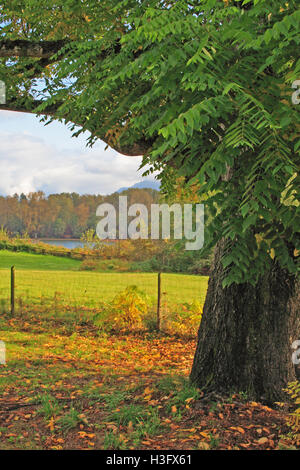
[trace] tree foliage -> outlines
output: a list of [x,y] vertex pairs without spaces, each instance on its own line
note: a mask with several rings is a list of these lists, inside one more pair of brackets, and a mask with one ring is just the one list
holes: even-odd
[[25,194],[9,196],[0,196],[0,226],[13,235],[21,234],[25,231],[33,238],[48,238],[59,237],[80,238],[83,233],[90,229],[95,229],[99,219],[96,215],[96,211],[98,206],[103,203],[108,203],[115,207],[118,221],[119,207],[118,203],[120,194],[127,196],[128,204],[144,203],[149,211],[152,203],[157,203],[159,198],[159,192],[153,189],[145,188],[131,188],[121,193],[116,192],[106,196],[89,194],[81,195],[77,193],[71,193],[51,194],[47,196],[42,191]]
[[[164,187],[169,188],[175,176],[185,176],[186,182],[199,184],[199,196],[207,195],[206,210],[211,216],[207,225],[206,243],[209,248],[223,237],[227,243],[227,253],[222,260],[226,273],[224,285],[249,281],[254,284],[268,267],[274,258],[294,276],[299,270],[299,230],[300,226],[299,183],[300,142],[299,137],[299,106],[292,103],[292,84],[300,75],[299,45],[300,15],[296,1],[282,2],[214,0],[192,1],[125,0],[117,2],[90,0],[83,2],[73,1],[29,1],[7,1],[1,7],[5,24],[1,31],[0,49],[6,51],[0,70],[8,86],[8,106],[50,114],[50,120],[60,118],[72,124],[76,135],[89,130],[89,145],[99,137],[123,153],[144,153],[144,163],[150,163],[153,169],[161,169]],[[64,45],[49,58],[32,56],[33,41],[41,48],[41,41],[65,41]],[[7,52],[14,42],[21,39],[28,41],[27,56],[20,52],[11,53],[13,59],[7,59]]]

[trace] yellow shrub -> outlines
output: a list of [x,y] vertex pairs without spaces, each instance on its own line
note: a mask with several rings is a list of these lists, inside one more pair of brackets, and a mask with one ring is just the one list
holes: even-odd
[[165,326],[170,332],[186,336],[196,336],[201,320],[203,311],[203,307],[201,303],[196,300],[191,301],[193,302],[186,303],[182,305],[177,307],[175,312],[174,310],[172,314],[169,313],[165,320]]
[[111,311],[107,318],[107,320],[112,328],[120,330],[127,329],[138,329],[142,327],[143,318],[148,314],[148,300],[146,295],[135,286],[130,286],[114,298],[111,304]]
[[288,420],[288,424],[292,429],[294,433],[296,433],[298,438],[300,438],[300,383],[296,381],[295,382],[291,382],[288,387],[285,391],[290,395],[293,400],[295,405],[295,409],[291,412]]

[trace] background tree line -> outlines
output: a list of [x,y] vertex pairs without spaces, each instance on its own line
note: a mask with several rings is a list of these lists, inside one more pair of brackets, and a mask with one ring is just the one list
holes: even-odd
[[120,194],[128,196],[128,204],[141,203],[145,205],[149,211],[151,204],[158,202],[159,196],[159,192],[153,189],[127,189],[126,190],[121,193],[116,192],[108,196],[98,195],[81,195],[75,192],[71,193],[52,194],[47,197],[43,191],[32,192],[27,195],[23,194],[15,194],[12,196],[0,196],[0,225],[13,235],[21,234],[26,232],[32,238],[80,238],[83,233],[90,229],[95,229],[99,219],[96,215],[96,210],[99,205],[103,203],[110,203],[118,210],[118,199]]

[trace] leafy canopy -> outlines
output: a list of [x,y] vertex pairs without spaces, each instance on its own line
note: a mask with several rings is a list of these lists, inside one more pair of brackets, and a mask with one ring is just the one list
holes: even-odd
[[[227,240],[227,253],[222,261],[226,271],[224,285],[248,281],[255,283],[274,259],[295,276],[299,271],[299,248],[300,208],[299,199],[300,125],[299,106],[292,103],[292,83],[300,77],[299,43],[300,39],[300,12],[295,1],[220,1],[214,0],[192,1],[150,1],[127,0],[116,2],[91,0],[47,1],[30,0],[21,2],[7,1],[1,7],[6,26],[2,28],[2,37],[6,39],[46,40],[67,39],[66,43],[50,65],[36,73],[36,68],[27,66],[38,60],[27,58],[3,60],[0,71],[10,80],[9,93],[23,104],[41,97],[44,101],[38,108],[38,112],[56,108],[52,118],[60,118],[80,126],[79,132],[90,131],[89,145],[99,136],[99,129],[112,145],[129,146],[141,140],[147,145],[143,163],[150,163],[153,169],[161,168],[164,187],[168,189],[177,176],[183,176],[188,184],[198,183],[200,197],[206,194],[206,211],[212,216],[206,228],[206,244],[209,249],[223,237]],[[44,87],[37,87],[37,78],[43,79]]]

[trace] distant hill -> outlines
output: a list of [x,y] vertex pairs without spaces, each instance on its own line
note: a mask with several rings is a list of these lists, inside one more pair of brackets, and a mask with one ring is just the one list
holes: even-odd
[[123,187],[116,191],[116,192],[120,193],[129,189],[136,189],[134,188],[143,189],[147,188],[151,189],[154,189],[158,191],[160,190],[160,182],[158,181],[145,180],[137,183],[130,187]]

